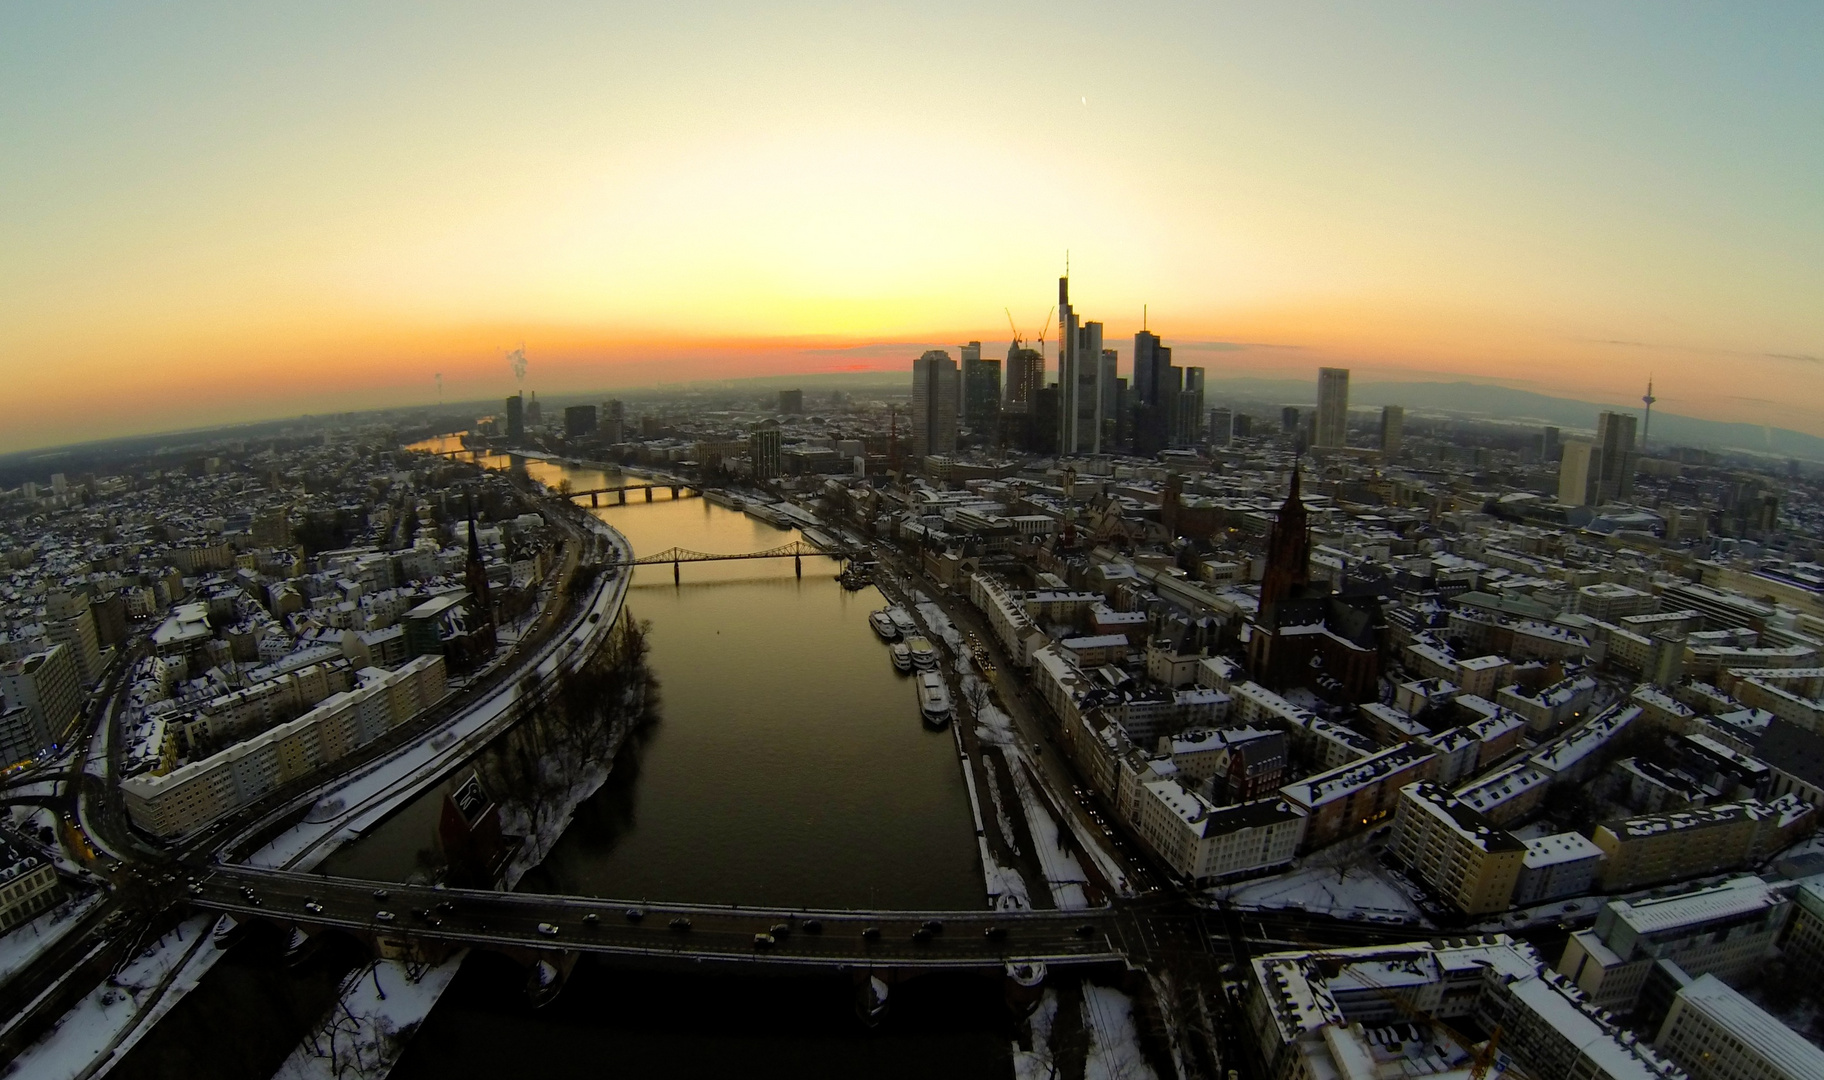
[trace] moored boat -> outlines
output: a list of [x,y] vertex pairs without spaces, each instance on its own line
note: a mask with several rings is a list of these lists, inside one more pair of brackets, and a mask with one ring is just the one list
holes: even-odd
[[938,662],[938,653],[931,641],[921,635],[915,635],[905,639],[905,643],[910,650],[914,664],[921,669],[936,669]]
[[910,673],[914,667],[911,651],[907,645],[902,642],[895,642],[890,647],[890,652],[893,664],[901,673]]
[[869,614],[870,622],[877,635],[887,642],[899,640],[900,633],[887,611],[883,609]]
[[887,609],[888,614],[902,636],[908,637],[919,632],[918,623],[904,607],[895,605]]
[[941,727],[951,719],[952,709],[952,699],[941,675],[934,671],[922,671],[916,677],[916,689],[923,720],[932,727]]

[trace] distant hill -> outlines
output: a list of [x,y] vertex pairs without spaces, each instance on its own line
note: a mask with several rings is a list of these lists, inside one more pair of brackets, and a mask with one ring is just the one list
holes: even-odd
[[[1619,406],[1568,399],[1494,385],[1463,382],[1369,382],[1350,385],[1351,406],[1401,405],[1412,410],[1432,410],[1513,422],[1531,422],[1573,429],[1594,430],[1599,412],[1617,410],[1640,412],[1640,406]],[[1824,438],[1783,428],[1703,419],[1655,411],[1652,431],[1653,443],[1728,448],[1824,461]],[[1224,398],[1309,405],[1315,402],[1315,382],[1240,378],[1208,382],[1205,399],[1214,402]]]

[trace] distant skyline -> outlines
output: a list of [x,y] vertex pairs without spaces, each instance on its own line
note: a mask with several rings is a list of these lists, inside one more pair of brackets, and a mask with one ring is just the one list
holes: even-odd
[[1319,366],[1351,367],[1356,380],[1467,378],[1593,401],[1635,401],[1653,376],[1660,412],[1824,432],[1824,9],[1816,5],[1078,5],[750,5],[688,0],[666,5],[167,7],[11,5],[0,18],[0,345],[8,405],[0,452],[143,432],[437,401],[505,397],[516,386],[504,354],[524,342],[540,395],[726,377],[910,366],[920,350],[979,338],[989,356],[1006,351],[1005,305],[1028,338],[1040,328],[1069,250],[1074,304],[1120,348],[1125,371],[1143,304],[1180,365],[1313,383]]

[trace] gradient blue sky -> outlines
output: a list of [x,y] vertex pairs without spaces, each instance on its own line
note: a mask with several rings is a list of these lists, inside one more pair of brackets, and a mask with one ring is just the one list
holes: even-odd
[[653,381],[902,363],[880,344],[1005,340],[1004,304],[1030,333],[1043,320],[1067,248],[1078,308],[1125,339],[1146,305],[1167,340],[1283,346],[1184,352],[1222,374],[1311,378],[1320,362],[1351,365],[1359,379],[1469,377],[1601,400],[1632,400],[1652,372],[1666,410],[1824,432],[1824,4],[738,5],[701,0],[661,5],[6,5],[0,8],[0,356],[11,409],[0,450],[170,427],[431,399],[434,371],[452,398],[506,394],[513,384],[501,353],[523,341],[534,359],[530,385],[551,393]]

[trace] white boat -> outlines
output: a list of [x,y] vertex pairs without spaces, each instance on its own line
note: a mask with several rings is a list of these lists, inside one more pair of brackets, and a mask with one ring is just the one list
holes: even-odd
[[914,667],[911,651],[907,645],[902,642],[896,642],[890,645],[890,652],[894,666],[903,673],[910,673]]
[[928,670],[937,668],[939,656],[936,649],[930,640],[920,635],[915,635],[905,639],[905,643],[910,650],[914,664],[919,668]]
[[940,728],[951,719],[952,703],[950,694],[941,675],[934,671],[924,671],[919,673],[915,681],[922,717],[927,724]]
[[902,636],[908,637],[919,633],[919,627],[916,621],[904,607],[895,605],[886,609],[889,616]]
[[877,635],[887,642],[896,641],[901,635],[893,620],[886,610],[879,610],[870,614],[870,622]]

